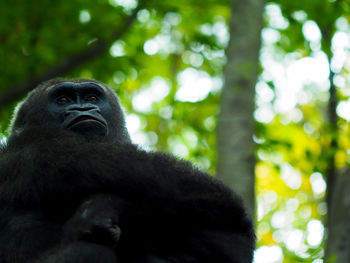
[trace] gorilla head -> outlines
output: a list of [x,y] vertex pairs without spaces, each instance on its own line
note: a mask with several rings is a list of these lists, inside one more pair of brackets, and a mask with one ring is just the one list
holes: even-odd
[[127,143],[131,141],[125,126],[125,120],[118,99],[110,89],[104,84],[96,81],[85,79],[76,79],[67,81],[63,79],[55,79],[44,83],[39,86],[29,94],[25,101],[18,107],[12,126],[11,137],[18,135],[31,129],[41,133],[44,127],[51,130],[54,129],[57,135],[57,131],[68,131],[90,140],[112,140],[119,143]]

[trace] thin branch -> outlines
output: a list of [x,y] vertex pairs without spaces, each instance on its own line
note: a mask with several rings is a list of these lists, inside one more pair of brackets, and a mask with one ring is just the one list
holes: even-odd
[[58,76],[66,75],[68,73],[87,62],[105,53],[112,42],[116,40],[121,38],[127,31],[131,27],[135,20],[138,12],[142,7],[140,3],[139,5],[125,21],[118,31],[113,34],[113,41],[108,41],[98,40],[94,42],[91,46],[81,52],[70,56],[66,58],[56,65],[53,66],[42,73],[31,78],[30,78],[23,82],[7,88],[5,91],[0,94],[0,108],[4,107],[11,102],[18,99],[22,97],[35,87],[42,82]]

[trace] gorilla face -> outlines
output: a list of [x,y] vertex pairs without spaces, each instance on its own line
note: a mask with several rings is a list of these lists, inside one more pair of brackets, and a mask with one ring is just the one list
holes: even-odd
[[68,82],[61,82],[49,88],[47,109],[52,121],[53,121],[61,127],[81,134],[86,137],[103,137],[108,135],[109,129],[108,125],[111,118],[111,114],[112,110],[104,88],[96,83],[92,82],[84,82],[80,83]]
[[120,104],[118,98],[108,86],[100,82],[89,79],[74,79],[68,80],[61,78],[47,81],[42,83],[29,93],[26,99],[17,106],[11,125],[11,134],[8,141],[17,145],[21,143],[27,144],[27,140],[20,139],[30,137],[32,142],[46,138],[56,138],[60,136],[67,136],[75,134],[84,139],[101,141],[118,146],[122,144],[128,144],[132,142],[126,128],[124,114]]

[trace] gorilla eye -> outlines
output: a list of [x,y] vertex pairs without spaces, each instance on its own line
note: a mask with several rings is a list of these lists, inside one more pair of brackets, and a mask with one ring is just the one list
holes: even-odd
[[98,99],[98,97],[94,95],[89,95],[86,99],[87,101],[92,102],[96,102]]
[[62,97],[57,98],[57,102],[61,104],[65,104],[70,102],[69,98],[65,96],[60,96]]

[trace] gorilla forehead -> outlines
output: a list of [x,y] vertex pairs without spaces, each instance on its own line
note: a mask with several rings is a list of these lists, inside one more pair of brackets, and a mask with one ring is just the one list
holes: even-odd
[[49,93],[54,88],[64,87],[76,89],[75,88],[93,87],[98,88],[103,90],[103,92],[108,93],[110,92],[109,88],[108,88],[103,84],[101,82],[101,84],[96,81],[93,82],[93,81],[86,79],[86,81],[82,82],[74,82],[74,80],[70,81],[63,81],[52,85],[47,87],[46,90]]
[[[47,95],[53,88],[63,86],[69,87],[75,89],[73,88],[78,88],[83,87],[87,84],[100,88],[106,93],[109,99],[116,100],[118,101],[117,97],[114,92],[113,90],[112,90],[107,86],[103,83],[96,80],[88,79],[73,79],[69,80],[67,79],[60,78],[56,79],[50,80],[41,84],[32,91],[31,93],[35,93],[35,89],[36,91],[37,89],[38,93],[42,93]],[[29,100],[29,98],[31,94],[29,94],[28,98]]]
[[[87,83],[91,83],[103,89],[103,90],[107,95],[108,98],[111,103],[119,106],[119,101],[115,93],[107,86],[103,83],[95,80],[89,79],[73,79],[69,80],[62,78],[57,78],[42,83],[32,90],[24,100],[19,105],[18,110],[19,112],[22,108],[26,108],[32,106],[35,104],[46,103],[46,98],[49,92],[55,87],[59,85],[65,85],[73,87],[79,87],[84,85]],[[26,111],[31,109],[27,108]]]

